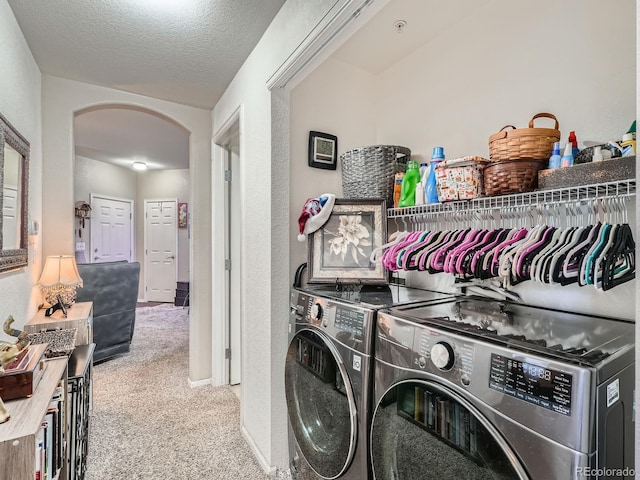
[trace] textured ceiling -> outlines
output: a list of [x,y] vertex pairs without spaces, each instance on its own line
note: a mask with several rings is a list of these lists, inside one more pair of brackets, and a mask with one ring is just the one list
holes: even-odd
[[60,77],[113,88],[193,106],[212,109],[239,68],[255,46],[285,0],[8,0],[41,72]]
[[[281,7],[284,0],[7,0],[41,71],[54,76],[107,87],[201,108],[212,109]],[[129,109],[99,109],[78,115],[74,121],[76,154],[130,168],[133,159],[145,159],[151,169],[188,168],[188,132],[159,117]]]

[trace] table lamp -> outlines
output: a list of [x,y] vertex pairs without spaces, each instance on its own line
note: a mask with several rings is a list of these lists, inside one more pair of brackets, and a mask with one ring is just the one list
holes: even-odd
[[75,302],[76,296],[76,287],[83,287],[83,281],[79,274],[74,256],[68,255],[61,255],[57,256],[47,256],[44,268],[38,283],[43,291],[46,302],[53,306],[47,310],[48,316],[58,309],[62,309],[66,317],[66,307],[71,306]]

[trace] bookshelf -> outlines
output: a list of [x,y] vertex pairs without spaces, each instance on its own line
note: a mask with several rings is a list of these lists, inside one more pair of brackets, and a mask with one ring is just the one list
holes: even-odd
[[[47,413],[54,397],[61,391],[63,400],[60,405],[59,411],[62,415],[60,425],[65,427],[55,432],[61,436],[52,433],[48,436],[51,449],[50,458],[53,462],[54,457],[58,457],[60,468],[49,478],[60,480],[66,480],[67,476],[66,454],[67,406],[66,398],[67,386],[67,357],[46,360],[46,368],[34,394],[30,397],[13,400],[5,402],[11,416],[9,421],[0,425],[0,480],[32,480],[36,478],[37,464],[43,462],[42,456],[37,457],[37,443],[39,439],[47,438],[42,429],[43,422],[48,419]],[[47,477],[41,476],[42,480]]]

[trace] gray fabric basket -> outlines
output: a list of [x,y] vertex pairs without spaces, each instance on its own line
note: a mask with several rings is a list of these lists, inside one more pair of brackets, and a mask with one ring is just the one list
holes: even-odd
[[396,173],[405,171],[405,166],[411,155],[411,150],[405,147],[390,145],[377,145],[361,147],[345,152],[340,156],[342,163],[342,175],[343,197],[348,199],[371,198],[385,198],[388,207],[393,206],[394,177]]

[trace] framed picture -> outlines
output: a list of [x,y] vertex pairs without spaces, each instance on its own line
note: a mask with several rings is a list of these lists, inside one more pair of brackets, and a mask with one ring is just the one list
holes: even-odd
[[188,213],[188,204],[186,203],[178,203],[178,228],[187,228],[187,224],[188,220],[187,221]]
[[323,226],[309,236],[308,265],[308,283],[373,284],[388,284],[387,270],[380,264],[370,263],[370,256],[373,250],[386,242],[387,227],[386,218],[386,202],[382,199],[336,199],[330,217]]
[[308,154],[308,165],[311,167],[325,169],[335,170],[337,165],[337,136],[315,131],[310,131],[309,135]]

